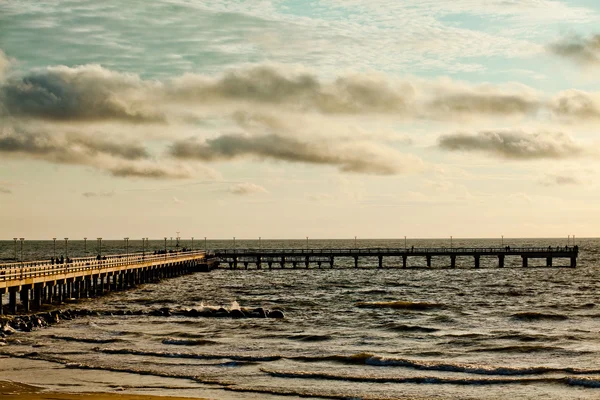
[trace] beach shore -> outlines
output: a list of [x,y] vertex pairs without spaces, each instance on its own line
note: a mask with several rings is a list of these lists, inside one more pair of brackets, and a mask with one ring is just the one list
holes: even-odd
[[[42,388],[36,386],[10,381],[0,381],[0,397],[4,400],[150,400],[165,399],[165,397],[160,396],[110,393],[67,393],[47,392]],[[191,398],[179,397],[168,397],[169,400],[182,400]]]

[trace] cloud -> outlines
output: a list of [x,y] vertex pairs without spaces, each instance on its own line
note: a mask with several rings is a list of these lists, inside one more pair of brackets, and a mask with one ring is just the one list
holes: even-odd
[[547,48],[554,54],[567,59],[583,66],[596,65],[600,65],[600,34],[596,34],[588,37],[584,37],[577,35],[571,35],[563,38],[552,44]]
[[171,148],[171,153],[174,157],[182,159],[195,159],[203,161],[220,161],[248,157],[260,160],[270,160],[286,162],[337,166],[342,172],[349,172],[382,175],[390,175],[409,170],[409,165],[401,162],[403,157],[414,164],[421,164],[420,160],[415,157],[403,155],[390,149],[370,143],[310,143],[295,138],[274,134],[258,136],[251,136],[239,134],[225,134],[202,142],[191,140],[175,142]]
[[67,133],[63,135],[50,133],[45,131],[34,131],[18,126],[7,126],[0,134],[0,152],[21,154],[57,163],[72,164],[89,164],[90,160],[98,156],[103,155],[130,160],[144,159],[149,157],[145,148],[137,144],[123,141],[117,143],[102,139],[72,132]]
[[6,188],[0,187],[0,194],[12,194],[12,190]]
[[508,159],[522,160],[545,159],[562,159],[577,156],[583,153],[583,148],[575,142],[569,135],[559,132],[542,132],[530,134],[519,131],[483,131],[474,135],[461,133],[442,135],[438,141],[438,145],[441,149],[453,151],[476,151],[483,152]]
[[0,83],[2,83],[6,74],[8,71],[12,63],[12,60],[4,53],[2,49],[0,49]]
[[596,119],[600,119],[600,94],[581,91],[573,89],[559,93],[550,103],[550,107],[555,116],[567,119],[571,121],[583,121]]
[[[125,141],[113,141],[107,138],[103,139],[73,132],[62,134],[54,132],[39,131],[32,131],[19,125],[4,126],[0,134],[0,152],[14,157],[21,156],[45,161],[50,163],[89,166],[104,171],[115,177],[127,177],[157,179],[184,179],[193,176],[194,170],[189,166],[183,166],[164,161],[159,162],[152,160],[145,148],[135,143],[129,143]],[[203,167],[201,171],[209,175],[213,174],[209,169]]]
[[142,81],[137,75],[114,72],[97,65],[85,65],[77,67],[56,66],[33,72],[19,79],[10,79],[0,87],[0,100],[9,115],[26,118],[37,118],[58,121],[85,121],[118,120],[132,122],[161,122],[164,118],[159,111],[153,108],[146,97],[155,90],[151,82]]
[[259,185],[252,183],[240,183],[230,186],[228,189],[229,192],[236,195],[251,195],[265,193],[269,192],[263,187]]
[[454,119],[457,113],[463,116],[505,116],[535,114],[543,101],[534,90],[523,85],[470,85],[448,79],[437,81],[428,81],[416,78],[401,80],[383,74],[369,73],[340,74],[334,80],[327,80],[308,70],[281,65],[259,65],[235,68],[219,75],[187,74],[163,81],[145,80],[134,74],[116,72],[97,65],[84,65],[77,67],[56,66],[34,71],[19,79],[13,77],[0,87],[0,102],[9,115],[23,119],[32,118],[58,122],[92,122],[113,121],[162,124],[170,120],[183,120],[193,114],[220,113],[231,108],[277,109],[299,113],[319,113],[325,115],[386,115],[405,118]]
[[572,175],[560,174],[546,174],[540,181],[539,183],[544,186],[550,187],[551,186],[576,185],[583,183],[578,177]]
[[87,198],[102,197],[111,197],[115,195],[115,192],[113,191],[109,191],[111,192],[85,192],[81,195]]
[[433,99],[429,105],[430,111],[434,114],[440,113],[445,113],[446,117],[458,113],[468,115],[508,116],[518,114],[522,115],[533,114],[541,107],[540,100],[534,96],[523,93],[516,93],[512,94],[489,91],[483,90],[479,92],[473,89],[460,93],[444,94]]

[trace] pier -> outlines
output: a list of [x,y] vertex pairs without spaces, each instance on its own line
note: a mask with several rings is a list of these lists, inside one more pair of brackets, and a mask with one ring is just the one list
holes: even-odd
[[269,268],[296,268],[300,266],[307,268],[311,266],[334,268],[336,258],[348,258],[354,261],[354,267],[358,269],[360,259],[368,257],[376,258],[378,268],[385,268],[385,259],[395,257],[402,268],[408,268],[410,259],[419,257],[425,259],[427,267],[431,267],[433,257],[445,257],[449,259],[449,268],[456,268],[456,257],[469,257],[473,259],[475,268],[480,268],[481,257],[496,257],[498,262],[498,267],[504,267],[506,257],[521,257],[523,267],[529,267],[529,259],[546,259],[546,267],[552,267],[554,259],[563,258],[569,259],[569,267],[576,267],[578,254],[578,246],[550,247],[531,247],[513,248],[508,246],[496,248],[389,248],[317,249],[233,249],[215,250],[213,256],[233,269],[242,268],[247,269],[251,266],[261,270],[265,265]]
[[[49,260],[0,264],[0,305],[3,295],[8,294],[9,298],[8,307],[11,314],[17,313],[17,297],[19,297],[22,311],[27,314],[31,310],[39,310],[43,304],[61,303],[67,299],[98,296],[106,292],[131,288],[139,284],[158,281],[165,278],[169,278],[198,271],[208,271],[212,260],[207,259],[205,251],[178,251],[159,254],[136,253],[111,255],[100,257],[85,257],[71,259],[64,263],[57,263]],[[4,312],[0,306],[0,315]]]

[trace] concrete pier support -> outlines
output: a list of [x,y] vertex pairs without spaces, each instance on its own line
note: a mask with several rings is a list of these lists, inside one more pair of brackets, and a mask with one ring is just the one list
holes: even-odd
[[247,271],[249,263],[248,261],[244,261],[243,263],[244,265],[244,267]]
[[34,295],[33,307],[36,311],[40,309],[42,305],[42,292],[43,288],[41,286],[33,287]]
[[427,255],[426,258],[426,263],[427,267],[431,267],[431,261],[432,257],[429,255]]
[[262,269],[261,261],[261,257],[259,255],[257,258],[256,265],[257,269]]
[[319,260],[317,263],[318,268],[320,269],[322,264],[321,260],[320,262]]
[[233,261],[234,267],[234,269],[237,269],[238,260],[237,257],[234,257]]
[[271,269],[272,269],[272,261],[268,261],[268,268]]
[[552,267],[553,263],[553,258],[551,257],[547,257],[546,262],[546,266],[548,267]]
[[378,259],[378,268],[383,268],[383,256],[379,256]]
[[26,313],[30,313],[30,298],[29,300],[30,294],[30,289],[28,288],[22,288],[20,292],[21,302],[23,307],[23,311]]
[[407,268],[407,256],[405,255],[403,255],[402,258],[403,265],[402,266],[403,268]]
[[309,256],[306,256],[305,259],[305,268],[307,268],[308,270],[309,266]]
[[528,257],[526,256],[522,256],[522,264],[524,268],[528,267]]
[[480,256],[474,256],[475,268],[480,268]]
[[333,268],[334,264],[334,258],[332,255],[330,258],[329,264],[330,262],[330,268]]
[[450,263],[451,261],[450,266],[451,268],[455,268],[456,266],[456,256],[452,255],[451,257],[450,255]]
[[575,257],[571,257],[570,260],[570,267],[571,267],[575,268],[577,264],[577,258]]
[[17,310],[17,290],[16,288],[13,288],[9,289],[9,312],[12,314],[16,314]]
[[285,268],[285,258],[283,255],[281,258],[280,264],[282,269]]
[[3,308],[2,304],[3,298],[3,293],[0,293],[0,316],[4,315],[3,314]]
[[499,255],[501,256],[498,256],[499,263],[498,264],[500,268],[503,268],[505,265],[505,256],[503,255]]
[[358,268],[358,256],[354,256],[354,260],[355,268]]

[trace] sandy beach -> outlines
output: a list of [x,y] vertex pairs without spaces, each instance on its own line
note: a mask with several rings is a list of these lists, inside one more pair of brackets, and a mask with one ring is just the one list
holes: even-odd
[[[151,400],[165,398],[160,396],[123,394],[113,393],[68,393],[46,392],[40,387],[25,384],[11,381],[0,381],[0,397],[7,400],[78,400],[82,399],[91,400]],[[169,399],[177,400],[184,399],[190,399],[183,397],[169,397]]]

